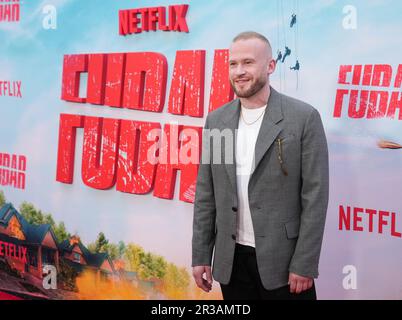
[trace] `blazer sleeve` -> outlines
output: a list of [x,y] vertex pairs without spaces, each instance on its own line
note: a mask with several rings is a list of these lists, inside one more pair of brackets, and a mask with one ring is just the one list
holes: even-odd
[[302,181],[301,188],[301,212],[299,234],[294,254],[290,263],[289,272],[308,277],[314,278],[318,278],[318,266],[323,237],[326,216],[328,204],[329,190],[329,175],[328,152],[327,142],[321,118],[317,110],[313,108],[305,124],[301,141],[301,171],[301,177]]
[[209,119],[207,115],[206,123],[204,127],[202,141],[202,160],[200,161],[197,178],[193,217],[192,255],[192,266],[211,266],[212,256],[215,241],[215,227],[216,209],[214,193],[214,188],[211,167],[212,151],[209,130]]

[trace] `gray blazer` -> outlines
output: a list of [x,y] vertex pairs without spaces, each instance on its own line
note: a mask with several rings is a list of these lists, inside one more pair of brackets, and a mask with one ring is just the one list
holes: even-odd
[[[318,278],[318,267],[328,202],[329,177],[327,144],[323,125],[318,111],[310,105],[277,92],[271,86],[271,93],[255,147],[255,169],[250,177],[248,190],[250,208],[254,230],[257,263],[261,279],[265,288],[269,290],[283,286],[288,283],[289,272],[314,278]],[[222,139],[221,146],[212,141],[212,136],[204,130],[202,154],[210,154],[210,161],[200,163],[197,180],[194,208],[192,245],[192,266],[210,265],[213,259],[212,273],[215,280],[223,284],[230,283],[236,239],[237,218],[236,163],[230,160],[230,156],[234,157],[236,139]],[[206,120],[205,129],[229,130],[236,133],[240,112],[240,99],[235,100],[209,113]],[[221,153],[221,163],[213,163],[215,153]],[[282,167],[280,161],[278,139],[281,139],[281,149]],[[232,154],[228,155],[227,150],[232,150]]]

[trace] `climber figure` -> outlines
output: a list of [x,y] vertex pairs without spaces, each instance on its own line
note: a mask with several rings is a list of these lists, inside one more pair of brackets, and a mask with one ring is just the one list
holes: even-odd
[[282,61],[281,61],[283,64],[287,56],[289,56],[291,53],[291,51],[286,45],[285,49],[285,53],[282,58]]
[[291,18],[290,27],[291,29],[293,26],[296,22],[296,14],[292,14]]
[[296,60],[296,62],[295,66],[289,68],[292,70],[295,70],[296,71],[300,70],[300,65],[298,60]]
[[278,60],[279,62],[282,58],[282,52],[280,51],[278,51],[278,55],[276,59],[276,63],[278,63]]

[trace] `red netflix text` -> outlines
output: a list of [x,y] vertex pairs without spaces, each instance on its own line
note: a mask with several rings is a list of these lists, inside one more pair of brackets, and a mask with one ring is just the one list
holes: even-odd
[[22,93],[21,86],[22,82],[20,81],[8,81],[0,80],[0,96],[4,96],[22,98]]
[[27,248],[23,246],[17,245],[10,243],[2,241],[0,241],[0,257],[13,258],[18,260],[22,262],[23,263],[27,263]]
[[402,236],[401,232],[397,231],[397,219],[398,215],[394,212],[383,210],[355,207],[340,205],[339,208],[339,230],[343,230],[361,232],[365,232],[392,235],[390,236],[401,238]]
[[166,7],[161,6],[159,7],[151,7],[134,9],[122,10],[119,11],[119,34],[122,35],[145,32],[161,30],[164,31],[189,32],[186,17],[189,5],[173,5]]

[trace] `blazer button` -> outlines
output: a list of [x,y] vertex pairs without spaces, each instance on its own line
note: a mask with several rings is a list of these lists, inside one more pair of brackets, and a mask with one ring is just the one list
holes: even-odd
[[237,210],[237,207],[232,207],[232,211],[237,212],[238,208]]
[[232,234],[232,239],[235,240],[236,240],[236,235]]

